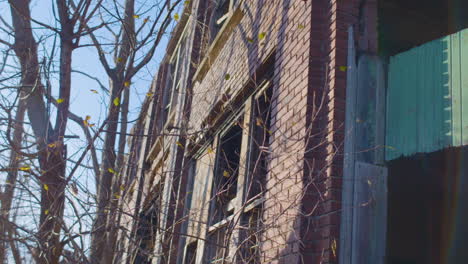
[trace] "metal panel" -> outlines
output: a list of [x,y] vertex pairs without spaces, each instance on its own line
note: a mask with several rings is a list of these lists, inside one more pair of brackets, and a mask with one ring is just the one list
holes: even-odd
[[355,174],[356,178],[355,185],[353,223],[353,263],[366,264],[381,264],[385,263],[387,215],[387,168],[360,162],[356,162],[355,169]]
[[468,145],[468,83],[467,79],[468,65],[468,29],[449,36],[430,42],[390,58],[388,77],[387,104],[386,149],[386,160],[391,160],[402,156],[406,156],[421,152],[431,152],[452,146]]

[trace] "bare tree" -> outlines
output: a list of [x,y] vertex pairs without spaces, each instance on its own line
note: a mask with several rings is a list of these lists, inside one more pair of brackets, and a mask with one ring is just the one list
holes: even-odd
[[[1,240],[0,261],[7,261],[7,244],[18,263],[24,258],[16,248],[16,243],[20,243],[38,263],[58,263],[60,259],[88,262],[86,255],[90,245],[83,241],[83,236],[91,236],[91,261],[98,263],[112,263],[116,227],[114,223],[117,200],[114,195],[120,187],[119,169],[124,162],[126,137],[129,124],[129,106],[132,80],[149,64],[174,20],[174,12],[182,0],[162,0],[137,6],[134,0],[126,0],[123,5],[117,0],[100,0],[58,1],[52,2],[54,23],[46,23],[31,17],[30,0],[10,1],[8,3],[11,11],[11,25],[1,16],[2,31],[14,39],[13,44],[4,39],[0,41],[6,54],[13,50],[19,67],[15,66],[15,61],[5,58],[0,73],[7,66],[13,73],[0,81],[19,80],[20,85],[7,87],[19,99],[11,103],[10,109],[0,104],[9,114],[4,125],[9,129],[5,134],[9,140],[4,145],[10,152],[8,165],[1,170],[8,172],[4,190],[1,194],[2,208],[0,231]],[[72,88],[72,73],[81,73],[99,82],[100,87],[107,90],[99,81],[99,76],[93,76],[73,69],[72,54],[77,48],[95,46],[100,61],[109,79],[108,111],[99,128],[93,129],[88,117],[82,118],[70,112],[70,103]],[[95,174],[96,184],[95,200],[68,198],[66,192],[77,195],[80,190],[89,193],[95,190],[86,190],[74,177],[79,168],[89,169]],[[81,127],[86,138],[84,147],[73,155],[67,154],[65,131],[69,128],[69,119]],[[41,211],[36,222],[37,230],[17,224],[12,214],[15,210],[24,210],[26,195],[31,209],[37,208]],[[17,179],[19,172],[28,176],[27,183]],[[98,149],[95,145],[103,136],[103,150]],[[55,75],[58,80],[58,86],[54,87],[51,75]],[[91,166],[83,164],[86,157],[91,159]],[[93,225],[87,225],[85,218],[95,220]],[[66,207],[70,208],[74,216],[67,216]],[[52,90],[59,92],[57,97],[52,97]],[[71,230],[79,226],[78,234]],[[77,160],[69,158],[76,155],[80,156]],[[102,156],[98,162],[98,151]],[[27,111],[27,120],[23,117]]]

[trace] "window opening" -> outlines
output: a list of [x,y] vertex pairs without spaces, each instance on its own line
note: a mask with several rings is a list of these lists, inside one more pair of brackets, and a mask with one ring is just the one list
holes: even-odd
[[213,186],[212,214],[211,223],[212,224],[216,223],[228,216],[232,214],[233,208],[230,203],[236,196],[240,157],[243,130],[241,126],[243,122],[243,116],[241,115],[219,140]]
[[272,89],[266,88],[267,89],[254,99],[252,112],[251,131],[249,158],[249,172],[247,177],[246,186],[245,186],[247,195],[246,196],[248,202],[261,196],[265,190],[265,183],[268,170],[268,164],[271,129],[271,97]]
[[185,259],[184,264],[195,264],[196,262],[196,252],[198,243],[196,241],[191,243],[187,246]]
[[224,263],[227,250],[228,246],[227,233],[227,225],[223,225],[223,226],[208,234],[206,244],[205,263],[219,264]]
[[146,211],[141,213],[140,216],[139,225],[137,231],[138,242],[139,244],[138,251],[134,263],[143,263],[141,264],[151,263],[155,240],[157,232],[158,225],[158,221],[156,203],[151,208]]
[[220,30],[224,24],[228,19],[232,12],[233,7],[236,1],[232,0],[214,0],[214,7],[210,22],[210,42],[212,42],[216,37]]

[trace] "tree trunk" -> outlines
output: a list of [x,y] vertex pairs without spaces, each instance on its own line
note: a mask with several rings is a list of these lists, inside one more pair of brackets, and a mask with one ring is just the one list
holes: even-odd
[[116,157],[115,152],[116,135],[118,123],[120,104],[115,104],[116,97],[120,99],[120,94],[124,86],[123,81],[112,80],[111,95],[109,105],[108,123],[107,124],[105,137],[101,170],[101,175],[99,178],[99,186],[97,186],[97,192],[98,194],[96,219],[93,226],[93,233],[91,245],[91,258],[92,263],[101,263],[101,259],[107,239],[107,219],[110,202],[113,196],[112,189],[112,184],[114,176],[117,170],[115,166]]

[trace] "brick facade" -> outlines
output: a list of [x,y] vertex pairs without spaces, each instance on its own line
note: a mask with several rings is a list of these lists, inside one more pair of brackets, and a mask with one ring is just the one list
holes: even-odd
[[[344,137],[348,27],[357,23],[359,0],[255,0],[235,1],[228,19],[211,46],[204,43],[203,26],[208,21],[205,12],[210,9],[203,0],[190,1],[169,45],[168,53],[153,84],[154,97],[146,102],[148,109],[141,117],[146,120],[139,124],[142,130],[152,136],[133,146],[136,157],[130,157],[134,163],[137,159],[142,171],[127,170],[127,186],[133,186],[136,191],[127,193],[123,200],[123,207],[132,217],[122,217],[121,223],[132,233],[121,234],[120,249],[124,252],[129,250],[137,239],[125,239],[135,234],[145,208],[151,208],[155,196],[161,195],[160,203],[154,208],[160,212],[156,240],[152,249],[152,263],[187,263],[187,244],[197,241],[197,263],[202,263],[209,229],[210,198],[220,132],[229,117],[226,113],[244,109],[243,129],[253,125],[248,112],[252,110],[249,102],[263,83],[268,82],[272,91],[269,134],[268,165],[262,209],[262,230],[258,243],[261,263],[337,263],[340,236],[341,182],[343,163],[342,148]],[[180,88],[175,103],[173,129],[167,129],[160,121],[164,111],[166,77],[174,52],[182,46],[177,40],[185,38],[185,60],[181,60]],[[247,172],[239,172],[238,195],[234,202],[233,219],[243,214],[246,198],[242,195]],[[234,246],[241,235],[240,221],[233,221],[233,234],[226,254],[231,261],[236,255]],[[122,253],[120,262],[133,263],[132,256]],[[195,174],[189,170],[191,160],[196,160]],[[243,143],[251,135],[243,132]]]

